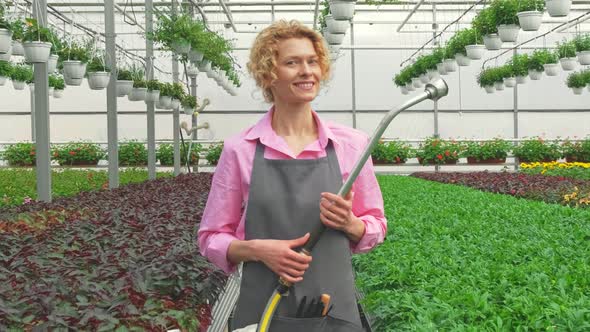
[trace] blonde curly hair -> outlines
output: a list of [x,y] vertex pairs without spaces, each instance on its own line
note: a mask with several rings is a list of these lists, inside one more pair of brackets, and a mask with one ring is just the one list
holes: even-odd
[[262,30],[256,38],[250,52],[249,61],[247,65],[248,70],[255,80],[258,87],[262,89],[265,100],[270,103],[274,102],[274,97],[270,88],[273,81],[277,79],[276,71],[278,52],[278,44],[282,41],[291,38],[308,38],[312,43],[319,60],[319,64],[322,74],[322,82],[326,81],[330,75],[331,66],[329,52],[326,44],[322,36],[317,32],[296,20],[287,21],[285,20],[279,20]]

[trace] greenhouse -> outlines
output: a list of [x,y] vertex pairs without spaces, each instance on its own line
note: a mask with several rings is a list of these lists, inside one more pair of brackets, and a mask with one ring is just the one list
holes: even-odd
[[0,0],[0,331],[239,331],[590,331],[590,0]]

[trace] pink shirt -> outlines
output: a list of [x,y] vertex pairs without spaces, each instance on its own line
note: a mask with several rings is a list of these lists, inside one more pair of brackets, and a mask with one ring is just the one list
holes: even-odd
[[[264,157],[268,159],[317,159],[325,156],[328,139],[332,140],[344,181],[347,179],[355,163],[359,159],[370,138],[363,132],[337,124],[322,122],[316,113],[312,112],[318,128],[318,140],[308,145],[298,156],[294,155],[283,138],[277,135],[272,128],[271,123],[273,109],[271,108],[256,125],[224,141],[224,147],[214,174],[211,188],[198,233],[198,241],[201,254],[206,257],[213,263],[229,274],[236,268],[227,258],[227,253],[230,243],[235,240],[245,240],[245,218],[249,192],[250,181],[257,139],[266,147]],[[352,212],[365,223],[366,232],[358,243],[351,243],[352,253],[366,252],[383,241],[387,230],[387,223],[384,213],[382,194],[374,173],[372,161],[370,157],[352,186],[354,196]]]

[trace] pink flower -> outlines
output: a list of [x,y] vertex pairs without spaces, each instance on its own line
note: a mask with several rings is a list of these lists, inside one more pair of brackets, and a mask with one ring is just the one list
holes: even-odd
[[30,197],[26,196],[28,197],[25,197],[23,203],[26,204],[31,203],[33,201]]

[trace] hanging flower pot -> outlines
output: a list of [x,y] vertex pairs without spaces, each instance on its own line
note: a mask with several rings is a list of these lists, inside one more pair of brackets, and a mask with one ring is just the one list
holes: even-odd
[[515,77],[510,77],[509,78],[505,78],[504,77],[503,82],[506,87],[512,87],[516,86],[516,81]]
[[65,60],[67,61],[63,61],[63,67],[64,75],[67,75],[69,78],[74,79],[81,79],[85,76],[86,70],[86,63],[82,63],[81,61],[75,60]]
[[155,101],[154,105],[156,109],[165,109],[165,107],[161,104],[159,99],[156,101]]
[[438,79],[440,76],[439,72],[436,70],[432,70],[432,69],[427,71],[428,78],[431,80]]
[[590,65],[590,51],[582,51],[580,52],[576,52],[578,60],[581,65]]
[[132,89],[128,96],[128,100],[131,101],[140,101],[145,100],[147,91],[147,88],[132,88]]
[[437,70],[440,75],[447,75],[447,71],[446,71],[444,63],[438,63],[437,66]]
[[0,53],[8,53],[12,46],[12,32],[6,29],[0,29]]
[[334,45],[332,44],[338,45],[342,44],[345,34],[339,33],[327,33],[325,36],[325,37],[327,41],[330,45]]
[[208,60],[201,60],[197,65],[198,68],[200,72],[207,72],[211,70],[211,62]]
[[497,27],[499,36],[502,42],[516,42],[518,38],[519,26],[515,24],[502,24]]
[[191,49],[188,54],[188,59],[193,62],[198,62],[202,60],[204,56],[203,53],[195,49]]
[[26,82],[22,81],[14,81],[13,79],[12,83],[15,90],[24,90],[26,85]]
[[159,100],[160,91],[158,90],[148,90],[146,93],[145,101],[148,102],[155,102]]
[[83,81],[83,78],[72,78],[66,75],[64,75],[64,80],[66,85],[71,86],[81,86]]
[[12,55],[11,50],[12,50],[11,48],[9,53],[0,53],[0,61],[7,61],[7,62],[11,61],[11,57]]
[[545,0],[547,10],[548,14],[552,17],[563,17],[568,15],[570,11],[572,1],[570,0]]
[[422,87],[422,83],[419,78],[414,77],[414,78],[410,79],[412,80],[412,83],[413,87],[417,88],[421,88]]
[[172,48],[176,53],[181,54],[187,55],[190,51],[191,49],[191,45],[189,42],[185,41],[177,41],[172,43]]
[[469,66],[471,60],[470,59],[470,58],[460,53],[456,53],[458,54],[455,54],[455,59],[458,65],[461,66]]
[[172,98],[169,96],[160,96],[159,98],[159,102],[163,107],[168,108],[171,106],[172,102]]
[[329,6],[332,16],[336,20],[349,20],[353,18],[355,5],[356,1],[354,0],[350,1],[342,0],[329,0]]
[[329,48],[332,53],[336,53],[336,54],[340,51],[341,45],[331,45],[330,43]]
[[194,109],[189,107],[183,107],[183,110],[186,115],[192,115],[194,113]]
[[2,76],[0,76],[0,86],[4,86],[6,82],[7,78],[8,77]]
[[495,82],[494,85],[494,87],[496,91],[500,91],[504,90],[504,83],[502,82]]
[[502,40],[500,38],[498,34],[491,34],[483,36],[485,48],[488,50],[497,50],[501,49],[502,44]]
[[527,79],[527,76],[516,76],[516,83],[518,84],[522,84],[526,83]]
[[34,41],[28,41],[23,43],[23,45],[25,56],[25,61],[31,63],[42,63],[47,62],[50,55],[52,44],[48,42]]
[[469,45],[465,46],[468,58],[474,60],[478,60],[482,58],[484,54],[485,50],[485,46],[476,44],[474,45]]
[[484,86],[485,91],[489,94],[490,94],[494,93],[496,89],[495,88],[493,85],[488,85],[490,86]]
[[101,90],[106,88],[109,82],[110,74],[109,72],[90,72],[92,73],[88,73],[88,84],[91,90]]
[[62,97],[63,95],[63,90],[54,89],[53,93],[53,97],[58,99]]
[[197,76],[199,71],[197,67],[193,66],[189,66],[187,69],[187,74],[189,77],[193,77]]
[[131,80],[117,80],[116,89],[117,92],[117,96],[122,97],[129,94],[131,91],[133,87],[133,81]]
[[564,71],[569,71],[574,70],[578,62],[576,57],[572,58],[561,58],[560,61],[561,66]]
[[523,31],[537,31],[540,27],[542,21],[542,17],[543,13],[538,11],[525,11],[517,13],[517,15],[519,20],[519,24]]
[[430,80],[427,74],[423,74],[419,76],[420,81],[425,84],[430,82]]
[[584,89],[585,88],[572,88],[573,93],[576,95],[581,95]]
[[58,55],[50,55],[48,61],[47,60],[48,66],[48,73],[52,73],[56,71],[57,67],[58,57],[59,59]]
[[407,86],[402,86],[401,88],[400,86],[401,92],[403,95],[407,95],[409,92],[407,88],[405,87]]
[[55,90],[54,87],[49,87],[48,90],[48,95],[51,96],[52,96]]
[[350,22],[347,20],[338,20],[334,19],[332,15],[326,15],[325,20],[327,27],[328,31],[331,33],[337,33],[344,34],[347,32]]
[[544,64],[543,66],[548,77],[549,76],[557,76],[559,71],[559,64],[553,63],[551,64]]
[[443,61],[444,65],[444,69],[448,72],[455,72],[456,70],[456,60],[452,59],[446,59]]
[[12,54],[18,56],[24,56],[24,50],[23,46],[21,42],[16,40],[13,40],[12,43]]
[[529,69],[528,71],[530,79],[533,80],[540,80],[542,76],[543,72],[542,71],[532,70]]
[[27,84],[29,88],[31,93],[34,93],[35,87],[34,83],[30,83],[28,84]]
[[405,86],[408,91],[415,91],[415,88],[412,83],[407,83]]

